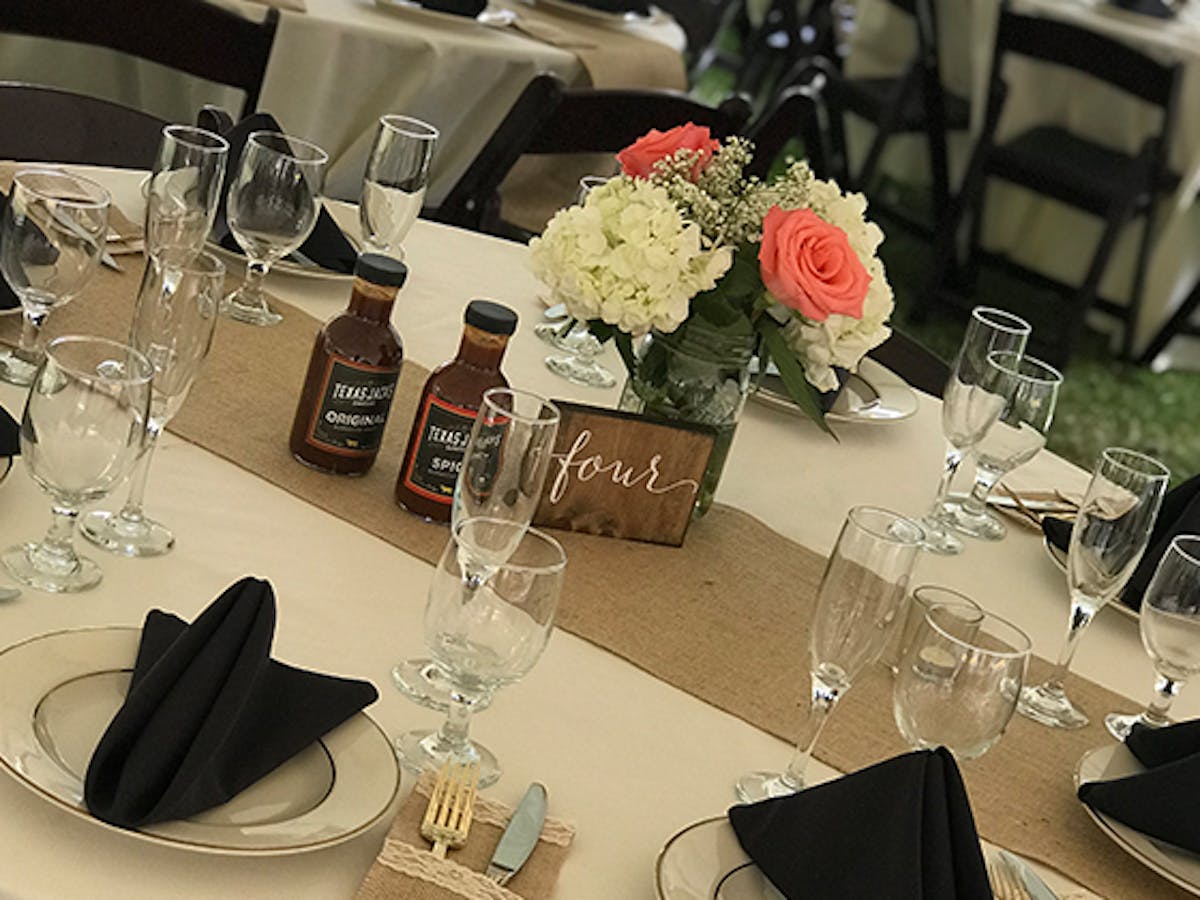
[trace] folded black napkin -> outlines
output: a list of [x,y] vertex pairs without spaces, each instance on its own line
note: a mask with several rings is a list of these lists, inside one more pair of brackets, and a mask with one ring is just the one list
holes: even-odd
[[419,0],[421,7],[442,12],[465,16],[474,17],[478,16],[487,7],[487,0]]
[[[13,309],[20,306],[20,302],[18,297],[9,284],[6,278],[0,277],[0,309]],[[0,191],[0,216],[1,218],[6,210],[8,200],[7,196],[4,192]]]
[[1121,9],[1157,18],[1168,19],[1174,18],[1175,10],[1161,0],[1111,0],[1112,4]]
[[632,12],[644,16],[649,14],[649,8],[645,0],[569,0],[572,4],[607,12],[617,13]]
[[[1120,596],[1120,602],[1133,609],[1140,609],[1144,593],[1172,539],[1181,534],[1200,533],[1200,475],[1197,475],[1166,493],[1151,532],[1146,551]],[[1043,531],[1049,542],[1064,552],[1068,551],[1072,527],[1071,523],[1052,517],[1044,517],[1042,524]]]
[[10,457],[19,455],[20,451],[19,438],[19,423],[0,405],[0,457]]
[[790,899],[882,897],[898,900],[989,900],[992,896],[971,809],[957,766],[948,750],[940,748],[905,754],[828,783],[789,796],[731,808],[727,814],[743,848],[779,891]]
[[[213,226],[213,239],[230,251],[243,253],[229,229],[226,210],[228,188],[237,171],[241,155],[250,134],[255,131],[284,131],[271,114],[259,112],[244,118],[223,135],[230,144],[225,181],[220,194],[220,202]],[[353,273],[358,253],[322,204],[318,219],[312,232],[300,249],[300,253],[323,268],[347,274]]]
[[1094,809],[1147,835],[1200,854],[1200,805],[1195,801],[1200,794],[1200,720],[1193,720],[1159,729],[1135,725],[1125,745],[1148,770],[1143,773],[1109,781],[1088,782],[1078,788],[1078,798]]
[[275,620],[275,598],[268,582],[246,577],[225,590],[190,626],[176,616],[156,610],[147,615],[128,694],[94,751],[85,779],[85,803],[97,818],[127,828],[190,816],[225,802],[378,698],[377,690],[369,683],[313,673],[273,661],[269,655]]

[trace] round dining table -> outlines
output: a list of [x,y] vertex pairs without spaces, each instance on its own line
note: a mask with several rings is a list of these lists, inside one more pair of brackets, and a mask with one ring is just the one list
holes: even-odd
[[[295,665],[371,680],[381,696],[367,711],[389,735],[438,723],[438,715],[407,700],[389,683],[392,665],[423,653],[421,618],[431,566],[202,448],[168,433],[160,440],[147,493],[147,512],[172,526],[178,543],[167,556],[145,559],[113,557],[80,542],[103,566],[104,582],[89,592],[55,596],[30,589],[0,607],[0,644],[12,644],[43,633],[92,626],[137,626],[152,606],[191,618],[234,579],[251,574],[271,580],[280,600],[274,655]],[[578,831],[553,896],[562,900],[652,900],[655,859],[666,839],[688,823],[723,813],[734,802],[733,781],[747,770],[785,765],[791,746],[577,636],[557,630],[539,664],[477,717],[472,729],[501,759],[505,774],[486,794],[512,806],[535,779],[549,787],[550,814],[574,823]],[[66,811],[6,771],[0,777],[0,898],[343,898],[352,896],[384,838],[387,818],[347,842],[306,853],[229,857],[156,844]],[[915,414],[899,422],[838,424],[836,442],[798,415],[751,401],[744,410],[716,501],[745,510],[788,538],[826,555],[850,506],[871,503],[918,516],[930,505],[943,458],[939,399],[914,391]],[[513,385],[553,397],[612,407],[620,391],[573,386],[546,370],[547,346],[532,333],[545,308],[544,290],[530,272],[525,246],[419,220],[404,245],[411,273],[392,314],[409,358],[430,367],[454,355],[466,302],[483,296],[507,304],[522,317],[502,367]],[[956,587],[1024,628],[1041,656],[1054,657],[1066,631],[1068,602],[1064,576],[1047,555],[1039,534],[1014,525],[1001,543],[970,543],[961,557],[922,556],[914,580]],[[1083,639],[1073,670],[1129,697],[1147,700],[1154,675],[1133,618],[1116,610],[1102,610]],[[0,547],[37,537],[49,523],[49,504],[19,462],[0,488]],[[324,321],[345,308],[349,280],[278,273],[266,282],[270,293]],[[1045,451],[1006,480],[1014,487],[1083,492],[1088,473]],[[82,169],[111,187],[116,205],[135,220],[140,216],[139,172]],[[19,418],[24,400],[22,389],[3,384],[0,403]],[[1182,716],[1200,713],[1200,692],[1184,693],[1174,712]],[[357,228],[354,207],[329,204],[345,229]],[[776,687],[802,703],[808,685],[782,682]],[[1042,869],[1054,887],[1070,887],[1053,871]],[[610,367],[621,365],[611,347],[603,358]],[[120,258],[127,268],[141,265],[135,256]],[[413,787],[406,773],[399,797]],[[818,764],[821,779],[837,774]]]

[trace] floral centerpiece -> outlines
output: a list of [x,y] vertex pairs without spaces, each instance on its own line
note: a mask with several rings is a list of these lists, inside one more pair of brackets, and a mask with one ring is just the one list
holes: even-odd
[[582,204],[562,209],[530,244],[533,270],[573,318],[585,322],[599,340],[614,340],[630,373],[620,406],[655,417],[715,426],[719,438],[697,503],[700,513],[710,504],[753,373],[774,364],[793,402],[825,431],[825,403],[839,387],[839,372],[854,371],[865,353],[888,338],[893,297],[877,252],[883,232],[865,218],[866,203],[861,194],[845,194],[834,182],[817,179],[804,161],[794,162],[769,182],[744,174],[752,158],[753,146],[740,136],[717,142],[706,128],[688,124],[663,133],[653,130],[617,155],[622,173],[590,191]]

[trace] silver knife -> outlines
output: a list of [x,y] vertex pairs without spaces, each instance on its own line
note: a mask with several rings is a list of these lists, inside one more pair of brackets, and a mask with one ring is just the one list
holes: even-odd
[[1057,896],[1023,859],[1001,849],[999,854],[1003,863],[1007,864],[1010,870],[1015,873],[1032,900],[1057,900]]
[[539,839],[546,814],[547,796],[545,786],[535,782],[530,785],[515,811],[498,844],[486,871],[486,877],[500,885],[505,885],[528,859]]

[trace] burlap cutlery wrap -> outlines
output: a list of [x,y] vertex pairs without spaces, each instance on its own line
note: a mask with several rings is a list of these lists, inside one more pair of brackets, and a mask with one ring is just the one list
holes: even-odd
[[399,810],[382,848],[356,895],[356,900],[498,900],[537,900],[549,897],[575,834],[574,827],[558,819],[547,817],[538,843],[529,859],[504,888],[482,875],[512,814],[510,807],[477,795],[472,826],[464,848],[449,851],[445,860],[436,859],[430,851],[430,843],[420,836],[419,827],[424,816],[433,782],[432,772],[421,778]]

